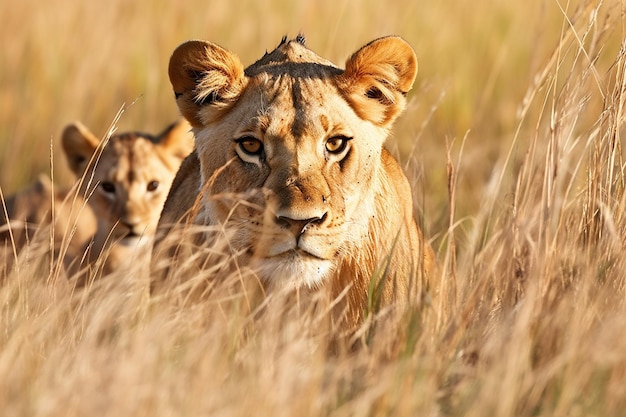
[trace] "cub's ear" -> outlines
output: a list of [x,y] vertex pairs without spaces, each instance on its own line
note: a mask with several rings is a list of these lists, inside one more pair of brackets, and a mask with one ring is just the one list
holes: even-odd
[[398,115],[404,110],[406,103],[405,96],[411,88],[417,73],[417,61],[414,51],[408,43],[399,37],[384,37],[373,41],[355,52],[346,62],[346,69],[340,77],[339,84],[341,90],[359,116],[379,126],[388,128]]
[[160,146],[170,154],[181,159],[183,159],[192,152],[194,144],[194,136],[191,131],[191,127],[186,119],[181,118],[176,122],[167,127],[163,132],[158,135],[158,146]]
[[244,67],[236,55],[210,42],[195,40],[191,40],[180,45],[172,54],[169,64],[169,76],[179,108],[183,116],[195,127],[202,127],[214,121],[224,109],[233,104],[242,92],[246,84],[246,78],[244,74]]
[[69,166],[75,175],[79,177],[83,174],[92,156],[99,144],[99,139],[92,133],[80,122],[75,122],[66,126],[62,134],[62,147],[66,157]]

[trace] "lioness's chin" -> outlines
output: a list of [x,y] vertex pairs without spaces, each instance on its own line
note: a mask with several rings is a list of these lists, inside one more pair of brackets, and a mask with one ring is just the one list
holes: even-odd
[[152,240],[150,237],[142,235],[132,235],[124,237],[118,241],[119,245],[127,247],[142,247],[148,245]]
[[253,257],[251,265],[254,270],[262,280],[273,286],[280,287],[288,287],[298,288],[303,287],[314,288],[319,286],[327,277],[331,275],[335,267],[333,261],[318,258],[292,251],[280,255],[268,258],[259,258]]

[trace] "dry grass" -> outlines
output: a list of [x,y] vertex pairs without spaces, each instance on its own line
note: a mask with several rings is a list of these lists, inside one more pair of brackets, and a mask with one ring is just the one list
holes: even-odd
[[[0,53],[0,180],[5,195],[43,172],[49,172],[50,141],[54,150],[63,124],[78,118],[103,135],[120,106],[132,103],[120,118],[119,129],[158,130],[178,115],[164,70],[174,46],[189,38],[211,39],[240,54],[247,64],[275,45],[283,34],[306,33],[311,48],[339,63],[358,46],[378,36],[393,33],[404,36],[417,50],[421,70],[407,110],[397,125],[390,145],[399,152],[415,185],[417,210],[438,254],[441,267],[440,293],[427,295],[430,302],[407,310],[399,329],[380,325],[363,333],[363,346],[355,351],[327,349],[331,339],[325,314],[283,304],[280,293],[255,306],[237,288],[239,276],[221,277],[224,288],[200,303],[183,301],[176,287],[160,298],[147,296],[148,276],[139,269],[122,272],[76,292],[51,269],[46,238],[32,243],[14,269],[6,273],[0,291],[0,409],[5,416],[180,415],[609,416],[626,411],[626,263],[623,255],[626,238],[626,202],[622,138],[626,92],[623,4],[619,0],[570,4],[547,0],[532,2],[475,1],[430,3],[337,1],[297,3],[275,0],[261,6],[254,2],[96,2],[27,0],[0,4],[0,25],[5,41]],[[55,153],[53,171],[59,182],[70,181]],[[213,278],[211,270],[192,279]]]

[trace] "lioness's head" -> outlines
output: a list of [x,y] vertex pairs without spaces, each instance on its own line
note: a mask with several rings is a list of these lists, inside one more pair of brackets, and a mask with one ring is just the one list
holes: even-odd
[[62,146],[70,168],[77,177],[82,179],[82,191],[98,220],[98,233],[111,242],[117,242],[123,245],[134,245],[149,242],[155,231],[160,213],[175,174],[183,158],[191,152],[193,143],[190,127],[186,121],[181,120],[167,128],[157,136],[137,132],[114,135],[103,145],[99,139],[79,122],[68,125],[62,135]]
[[192,196],[172,194],[163,213],[181,211],[200,193],[203,211],[196,221],[205,224],[228,224],[233,232],[231,246],[248,254],[250,263],[265,281],[297,286],[316,286],[330,276],[345,273],[349,264],[368,263],[370,272],[389,255],[395,243],[408,264],[418,265],[419,242],[412,214],[410,187],[394,159],[382,147],[393,122],[405,107],[405,96],[412,86],[417,70],[416,56],[410,46],[399,37],[385,37],[367,44],[347,59],[343,70],[305,47],[303,37],[292,40],[284,39],[276,49],[245,69],[236,55],[210,42],[194,40],[184,43],[175,50],[170,60],[169,75],[180,110],[194,128],[197,159],[199,178]]

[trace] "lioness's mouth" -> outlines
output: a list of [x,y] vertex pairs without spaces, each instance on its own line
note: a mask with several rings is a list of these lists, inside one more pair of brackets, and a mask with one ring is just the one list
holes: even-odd
[[327,260],[316,255],[312,253],[306,251],[299,248],[297,248],[269,257],[270,258],[276,258],[285,257],[293,259],[296,258],[300,258],[318,260]]

